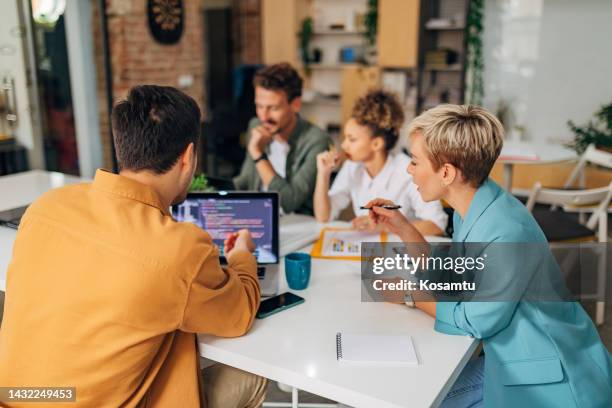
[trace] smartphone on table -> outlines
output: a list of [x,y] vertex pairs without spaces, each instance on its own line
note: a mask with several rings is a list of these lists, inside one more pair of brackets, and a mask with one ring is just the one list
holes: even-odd
[[256,317],[260,319],[267,317],[274,314],[302,303],[304,302],[304,298],[289,292],[288,292],[269,298],[265,300],[261,301]]

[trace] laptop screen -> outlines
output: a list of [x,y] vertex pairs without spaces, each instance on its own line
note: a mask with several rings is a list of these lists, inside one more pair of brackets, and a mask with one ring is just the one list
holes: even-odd
[[214,193],[190,193],[184,203],[172,207],[173,217],[180,222],[191,222],[199,226],[210,234],[214,242],[219,248],[222,262],[226,262],[223,250],[224,241],[228,234],[239,231],[241,229],[247,229],[251,232],[256,248],[255,254],[258,264],[275,264],[279,262],[278,235],[278,193],[236,192],[227,192],[223,191]]

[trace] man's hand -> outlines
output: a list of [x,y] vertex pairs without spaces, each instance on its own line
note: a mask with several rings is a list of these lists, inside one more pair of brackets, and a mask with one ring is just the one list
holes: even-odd
[[234,250],[244,250],[253,253],[256,248],[250,233],[247,229],[243,229],[239,231],[228,235],[224,243],[224,253],[226,254],[226,258],[230,257]]
[[393,234],[400,235],[403,230],[410,228],[410,223],[402,213],[398,210],[390,210],[382,208],[382,205],[388,205],[392,206],[395,205],[392,201],[379,198],[370,201],[364,206],[372,209],[369,212],[370,219],[375,225],[384,227]]
[[339,159],[338,153],[334,151],[326,151],[318,154],[316,158],[317,170],[317,174],[323,177],[329,178],[332,172],[336,166]]
[[259,126],[252,129],[247,149],[252,159],[256,159],[262,155],[266,147],[270,144],[273,139],[273,134],[263,126]]

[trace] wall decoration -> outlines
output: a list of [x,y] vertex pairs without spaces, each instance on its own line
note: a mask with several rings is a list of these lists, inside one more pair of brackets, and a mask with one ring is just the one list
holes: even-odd
[[178,42],[182,36],[184,25],[184,9],[182,0],[148,0],[147,5],[147,9],[149,28],[152,35],[157,41],[163,44],[174,44]]

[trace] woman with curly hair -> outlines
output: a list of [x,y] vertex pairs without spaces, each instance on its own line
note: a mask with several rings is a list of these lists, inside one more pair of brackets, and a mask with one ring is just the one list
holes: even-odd
[[413,225],[424,235],[441,235],[446,228],[447,217],[438,201],[424,202],[406,170],[410,160],[406,155],[391,153],[399,137],[400,129],[404,121],[404,114],[401,106],[394,95],[383,90],[376,89],[370,91],[355,102],[350,119],[344,125],[344,139],[341,146],[347,157],[330,190],[330,176],[338,161],[338,153],[330,150],[317,155],[317,178],[314,199],[314,209],[317,220],[321,222],[327,222],[338,217],[339,213],[351,203],[356,216],[353,220],[353,227],[359,229],[370,229],[374,227],[368,218],[368,211],[360,208],[374,197],[383,197],[401,206],[401,211],[406,217],[414,219]]

